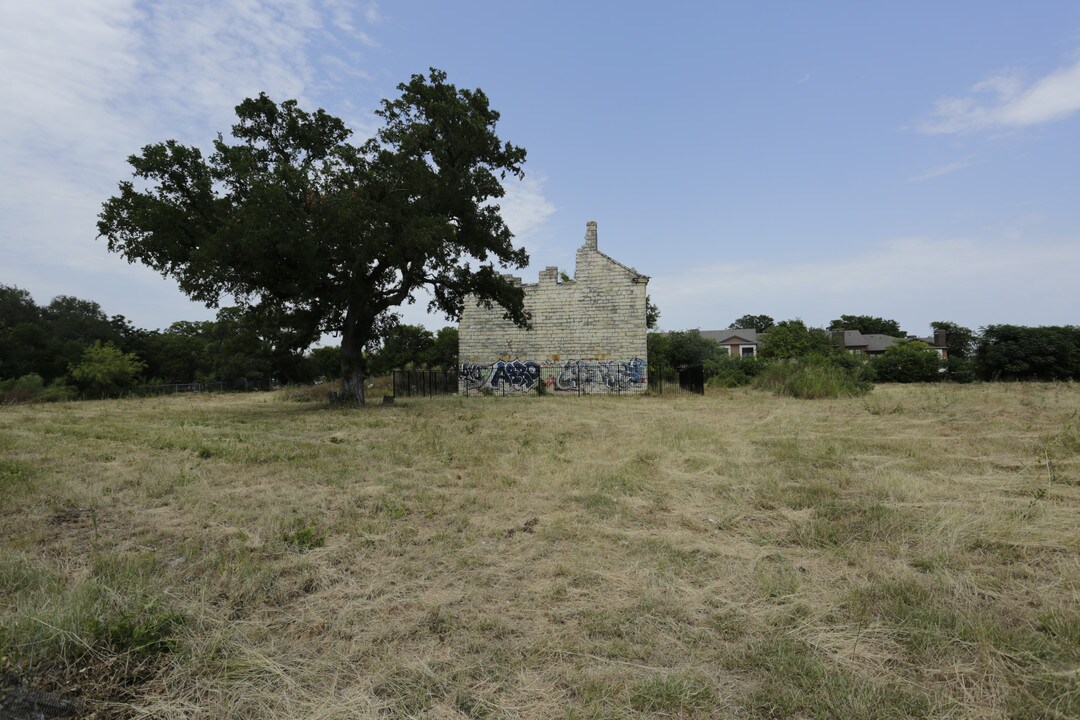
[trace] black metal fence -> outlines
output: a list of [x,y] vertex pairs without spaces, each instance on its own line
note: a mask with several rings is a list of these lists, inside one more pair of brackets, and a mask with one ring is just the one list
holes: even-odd
[[428,397],[457,394],[459,390],[459,373],[454,370],[447,371],[439,370],[393,370],[392,374],[393,392],[394,397]]
[[590,395],[675,395],[704,393],[704,378],[701,366],[680,369],[646,364],[641,361],[572,361],[556,364],[544,365],[531,361],[514,360],[485,364],[463,364],[456,370],[396,370],[392,372],[393,395],[402,398],[457,394],[490,396],[533,395],[575,396]]
[[702,365],[678,368],[657,364],[649,364],[648,393],[655,395],[669,396],[678,395],[704,395],[704,369]]
[[139,386],[133,389],[132,394],[142,396],[170,394],[217,392],[224,392],[227,388],[225,382],[213,382],[211,383],[187,383],[169,384],[149,385]]
[[232,382],[205,382],[149,385],[138,386],[133,388],[129,394],[137,396],[146,396],[193,393],[266,391],[278,388],[280,384],[272,380],[240,380]]

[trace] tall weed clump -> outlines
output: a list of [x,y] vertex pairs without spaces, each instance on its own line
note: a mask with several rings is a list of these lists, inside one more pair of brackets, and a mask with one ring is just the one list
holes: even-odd
[[852,362],[843,356],[834,358],[812,356],[794,360],[773,362],[754,379],[754,388],[770,391],[778,395],[806,399],[832,398],[858,396],[868,393],[873,387],[869,369],[860,363]]
[[76,389],[67,385],[60,379],[56,379],[47,385],[41,376],[35,373],[31,373],[15,378],[11,378],[0,381],[0,404],[9,404],[33,402],[54,402],[72,400],[77,396]]
[[723,356],[714,360],[704,363],[704,369],[707,386],[712,387],[733,388],[751,384],[756,376],[768,365],[767,361],[753,357],[747,358]]

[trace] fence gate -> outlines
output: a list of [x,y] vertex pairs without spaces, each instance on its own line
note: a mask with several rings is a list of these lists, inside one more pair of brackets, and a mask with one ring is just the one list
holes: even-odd
[[704,374],[703,365],[698,365],[680,368],[678,371],[678,380],[680,389],[695,394],[704,395]]

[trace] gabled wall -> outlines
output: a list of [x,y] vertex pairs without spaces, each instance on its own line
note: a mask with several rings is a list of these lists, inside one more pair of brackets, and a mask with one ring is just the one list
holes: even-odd
[[536,390],[536,384],[543,381],[552,391],[570,390],[568,370],[575,362],[574,383],[590,382],[597,386],[589,391],[601,391],[613,382],[620,392],[643,390],[648,383],[645,376],[646,344],[645,308],[648,277],[598,251],[596,222],[588,222],[584,245],[577,251],[575,272],[572,281],[560,281],[557,267],[549,267],[540,273],[538,283],[521,285],[525,292],[525,306],[532,316],[532,330],[525,331],[502,317],[502,308],[487,309],[467,301],[459,328],[459,358],[462,365],[462,390],[489,387],[501,389],[515,377],[523,387],[510,389],[517,391]]

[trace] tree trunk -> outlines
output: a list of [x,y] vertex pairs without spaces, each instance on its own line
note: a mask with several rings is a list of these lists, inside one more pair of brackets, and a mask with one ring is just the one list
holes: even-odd
[[366,400],[364,382],[366,378],[366,359],[363,353],[363,349],[367,342],[367,333],[370,327],[361,329],[351,308],[346,315],[342,336],[342,367],[341,398],[342,402],[364,405]]

